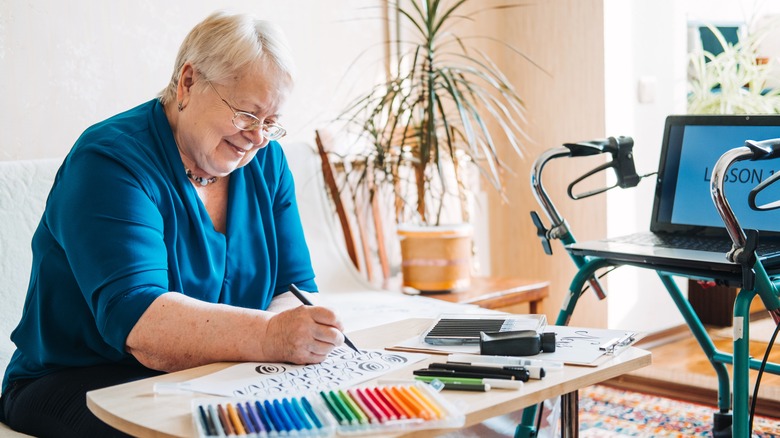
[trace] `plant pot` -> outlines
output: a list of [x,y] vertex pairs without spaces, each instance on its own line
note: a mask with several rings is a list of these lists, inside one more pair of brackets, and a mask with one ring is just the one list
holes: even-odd
[[450,292],[469,287],[471,278],[472,228],[470,224],[430,226],[402,225],[398,227],[401,249],[403,286],[413,288],[423,292],[439,293],[444,292]]

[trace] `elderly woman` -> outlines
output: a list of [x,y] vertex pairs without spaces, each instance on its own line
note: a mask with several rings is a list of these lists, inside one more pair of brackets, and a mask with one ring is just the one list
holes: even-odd
[[170,84],[153,100],[92,126],[79,138],[57,174],[40,224],[34,236],[32,274],[23,315],[11,337],[17,347],[3,379],[2,414],[13,429],[38,436],[122,436],[95,418],[85,407],[85,393],[92,389],[219,361],[283,361],[301,364],[322,362],[333,348],[344,342],[340,320],[327,308],[303,305],[287,291],[292,283],[306,291],[317,291],[295,199],[293,179],[278,140],[286,134],[279,117],[293,84],[292,64],[282,34],[267,22],[216,12],[189,32],[180,49]]

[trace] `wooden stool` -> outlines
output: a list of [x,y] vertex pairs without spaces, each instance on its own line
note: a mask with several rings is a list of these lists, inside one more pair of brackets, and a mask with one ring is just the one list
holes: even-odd
[[462,291],[437,294],[426,293],[424,296],[454,303],[473,304],[484,308],[511,312],[512,308],[520,304],[529,303],[529,313],[534,314],[543,313],[542,301],[549,296],[549,282],[532,280],[516,277],[472,277],[470,287]]

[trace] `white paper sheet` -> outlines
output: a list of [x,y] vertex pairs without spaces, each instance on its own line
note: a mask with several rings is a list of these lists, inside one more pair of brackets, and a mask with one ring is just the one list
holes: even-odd
[[381,291],[368,291],[362,292],[338,293],[326,293],[312,294],[311,298],[313,303],[331,308],[341,319],[346,333],[406,319],[415,318],[435,318],[444,313],[498,313],[475,305],[452,303],[428,297],[405,295],[399,292]]
[[346,347],[339,347],[331,352],[328,358],[320,364],[296,365],[281,363],[242,363],[202,377],[183,382],[181,388],[196,392],[233,397],[249,397],[264,398],[274,396],[299,396],[312,392],[330,389],[349,387],[377,377],[425,358],[423,354],[400,352],[388,352],[380,350],[362,350],[359,354]]
[[[630,331],[622,330],[600,329],[563,326],[554,326],[548,325],[544,331],[556,333],[556,351],[540,353],[526,358],[559,362],[563,362],[570,365],[596,366],[603,357],[608,356],[607,352],[599,348],[612,339],[618,339],[630,334],[634,335],[629,343],[620,346],[612,352],[612,355],[617,354],[641,338],[642,334]],[[416,351],[437,354],[452,354],[456,353],[479,354],[479,345],[433,345],[425,343],[422,336],[417,336],[397,344],[390,349],[394,351]]]

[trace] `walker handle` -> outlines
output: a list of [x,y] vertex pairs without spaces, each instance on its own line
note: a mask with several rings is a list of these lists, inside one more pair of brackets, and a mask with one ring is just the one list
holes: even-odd
[[[752,140],[746,140],[745,145],[752,154],[752,158],[747,158],[752,161],[755,161],[780,157],[780,139],[776,138],[757,142]],[[760,205],[756,205],[756,199],[760,192],[761,192],[776,182],[780,177],[780,172],[774,174],[760,183],[749,192],[748,199],[749,206],[754,210],[761,211],[766,211],[780,208],[780,200],[775,201]]]
[[[576,179],[568,186],[567,191],[569,197],[574,200],[586,198],[606,191],[616,187],[625,188],[635,187],[641,179],[636,172],[632,151],[634,143],[632,137],[621,136],[604,139],[587,141],[575,143],[567,143],[563,146],[569,149],[572,157],[596,155],[603,153],[610,153],[612,157],[610,161],[595,168]],[[617,182],[613,185],[577,194],[573,190],[577,184],[594,175],[612,168]]]

